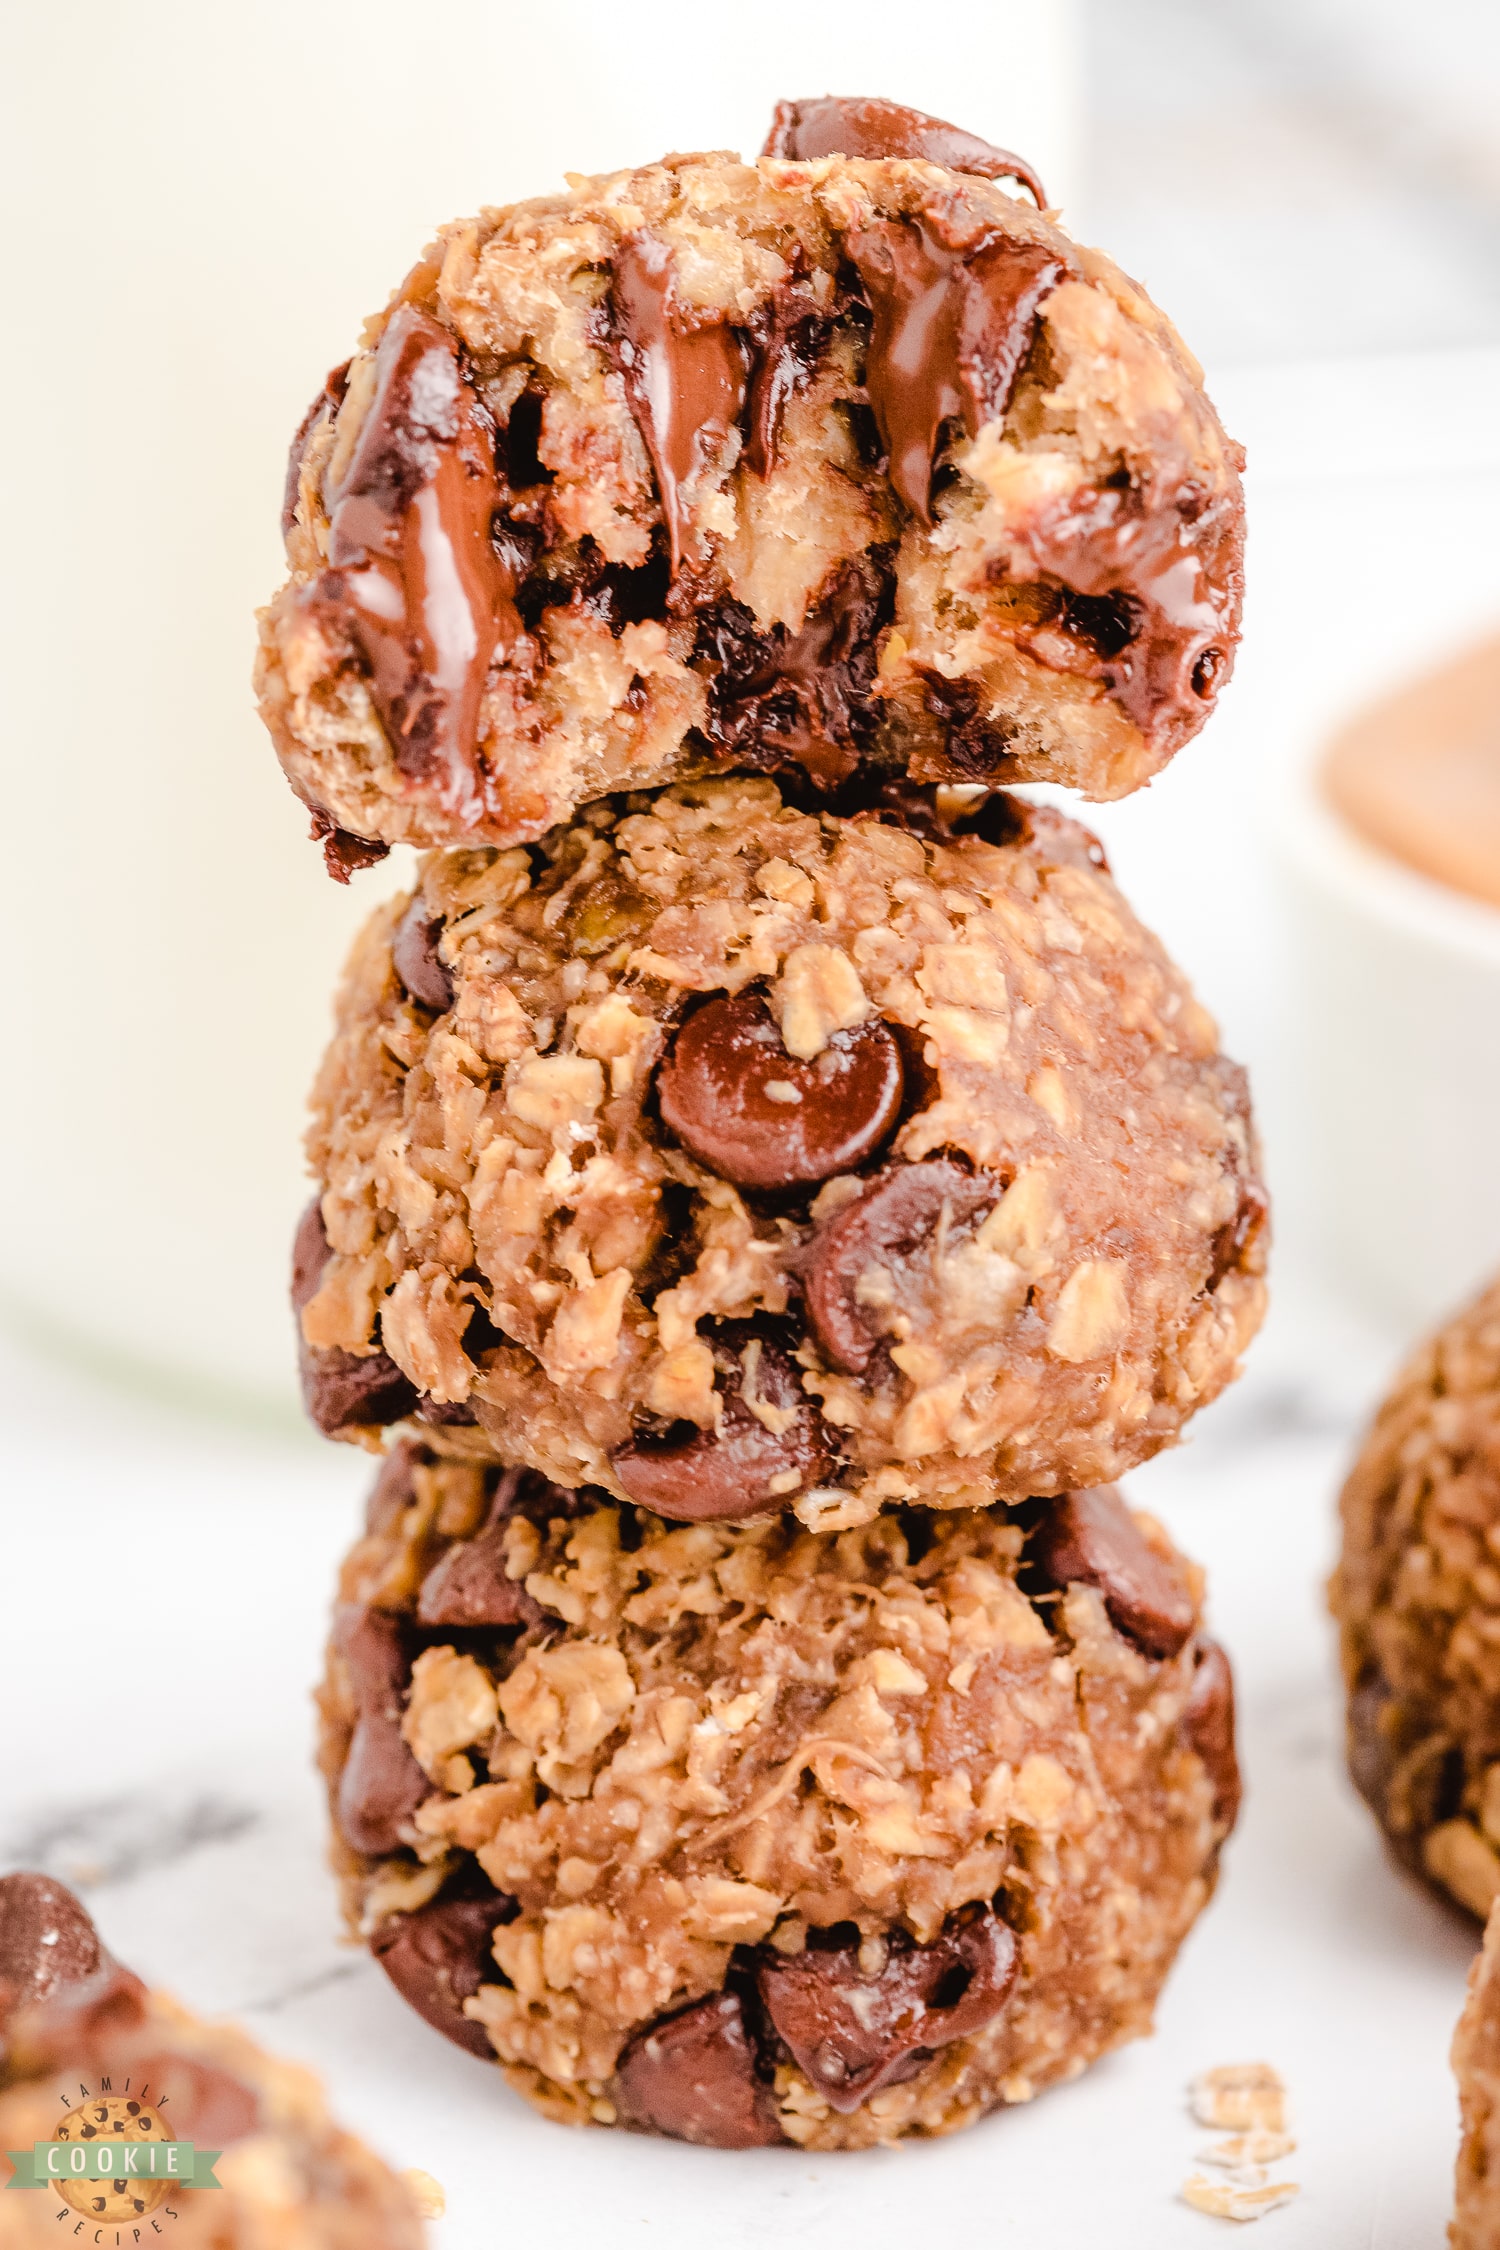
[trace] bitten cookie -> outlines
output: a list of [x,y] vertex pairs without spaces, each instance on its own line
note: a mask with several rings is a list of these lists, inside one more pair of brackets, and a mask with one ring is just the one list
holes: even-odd
[[1230,1669],[1201,1628],[1201,1574],[1111,1491],[1074,1494],[1024,1511],[904,1512],[843,1534],[810,1534],[788,1518],[674,1529],[648,1512],[404,1445],[386,1464],[341,1582],[323,1702],[323,1747],[348,1915],[402,1995],[440,2032],[502,2065],[512,2086],[563,2121],[616,2124],[722,2146],[856,2147],[961,2128],[995,2105],[1024,2102],[1150,2026],[1153,2003],[1183,1936],[1206,1901],[1238,1801]]
[[1478,1916],[1486,1916],[1500,1891],[1500,1375],[1500,1289],[1497,1282],[1425,1344],[1402,1373],[1380,1411],[1342,1494],[1343,1551],[1329,1593],[1339,1623],[1347,1700],[1350,1771],[1400,1857]]
[[139,2243],[165,2234],[183,2250],[421,2250],[426,2237],[409,2190],[367,2147],[333,2123],[312,2074],[271,2058],[230,2025],[203,2023],[121,1967],[105,1952],[86,1910],[62,1885],[38,1873],[0,1877],[0,2147],[30,2151],[36,2142],[175,2140],[222,2152],[213,2170],[218,2189],[178,2188],[137,2173],[4,2194],[0,2237],[9,2250],[79,2238],[91,2243]]
[[282,762],[340,876],[394,842],[508,844],[537,837],[592,797],[724,766],[797,769],[826,789],[866,766],[923,779],[1063,781],[1103,800],[1140,787],[1198,730],[1230,673],[1240,624],[1243,529],[1239,463],[1176,333],[1135,284],[997,179],[1042,192],[1021,160],[894,104],[785,103],[758,164],[723,154],[678,156],[446,227],[314,402],[292,448],[284,519],[290,579],[262,617],[259,700]]
[[1466,2002],[1454,2036],[1451,2059],[1457,2080],[1463,2132],[1456,2170],[1455,2214],[1448,2233],[1449,2250],[1493,2250],[1500,2237],[1500,1912],[1490,1911],[1483,1944],[1470,1969]]
[[309,1151],[321,1192],[298,1241],[297,1279],[308,1403],[320,1427],[368,1432],[418,1408],[451,1442],[686,1519],[792,1506],[828,1528],[897,1501],[970,1506],[1106,1482],[1159,1449],[1228,1381],[1263,1312],[1264,1206],[1242,1072],[1218,1053],[1214,1024],[1113,886],[1097,844],[1071,821],[1001,795],[963,813],[910,788],[858,818],[798,811],[767,778],[740,777],[603,802],[533,846],[432,856],[417,895],[376,913],[351,959],[315,1097]]

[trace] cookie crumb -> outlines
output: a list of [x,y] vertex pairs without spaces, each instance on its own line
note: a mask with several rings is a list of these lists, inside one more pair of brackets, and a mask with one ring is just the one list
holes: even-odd
[[1265,2181],[1254,2183],[1232,2179],[1211,2180],[1196,2172],[1185,2181],[1180,2191],[1182,2199],[1193,2208],[1208,2215],[1243,2223],[1254,2220],[1292,2200],[1301,2191],[1298,2183],[1287,2181]]
[[440,2182],[428,2172],[419,2168],[408,2168],[401,2174],[421,2218],[434,2220],[442,2218],[446,2211],[446,2193]]
[[1192,2112],[1199,2124],[1232,2132],[1263,2132],[1280,2135],[1287,2131],[1285,2086],[1275,2067],[1263,2062],[1217,2065],[1196,2077],[1188,2090]]

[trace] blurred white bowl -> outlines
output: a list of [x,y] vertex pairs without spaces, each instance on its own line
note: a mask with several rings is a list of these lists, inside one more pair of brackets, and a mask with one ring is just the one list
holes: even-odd
[[1368,1298],[1370,1310],[1411,1330],[1453,1309],[1500,1265],[1500,912],[1432,881],[1365,843],[1325,800],[1313,769],[1289,779],[1277,838],[1298,970],[1294,993],[1308,1139],[1305,1160],[1325,1247],[1341,1276]]

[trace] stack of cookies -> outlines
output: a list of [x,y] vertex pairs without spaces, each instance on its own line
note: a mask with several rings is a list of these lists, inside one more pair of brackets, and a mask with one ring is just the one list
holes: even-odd
[[1046,780],[1112,799],[1145,783],[1201,725],[1230,671],[1238,630],[1243,518],[1237,459],[1169,322],[1107,259],[1068,240],[1022,160],[892,103],[783,103],[761,160],[681,155],[446,228],[315,401],[294,445],[285,504],[290,580],[264,615],[259,693],[279,755],[340,880],[400,843],[424,848],[412,890],[373,915],[346,970],[308,1142],[318,1187],[295,1246],[306,1404],[320,1429],[385,1456],[339,1592],[323,1699],[323,1750],[349,1918],[412,2006],[552,2115],[729,2146],[851,2147],[946,2131],[1045,2089],[1145,2029],[1177,1946],[1208,1897],[1238,1797],[1228,1663],[1202,1630],[1202,1574],[1113,1489],[1230,1380],[1263,1312],[1264,1204],[1243,1075],[1082,827],[1005,789]]

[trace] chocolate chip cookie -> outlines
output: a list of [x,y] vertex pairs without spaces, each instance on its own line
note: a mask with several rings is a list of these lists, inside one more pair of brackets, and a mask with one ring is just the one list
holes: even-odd
[[552,2115],[724,2146],[856,2147],[961,2128],[995,2105],[1024,2102],[1150,2026],[1153,2003],[1180,1941],[1207,1899],[1238,1802],[1231,1675],[1223,1652],[1202,1633],[1202,1575],[1112,1490],[1073,1494],[1019,1511],[897,1512],[845,1533],[809,1533],[789,1517],[675,1527],[651,1512],[405,1443],[387,1461],[341,1581],[323,1697],[323,1752],[348,1915],[398,1990],[437,2031],[503,2066],[512,2085]]
[[1457,2079],[1463,2132],[1456,2170],[1455,2214],[1447,2236],[1449,2250],[1491,2250],[1500,2236],[1500,1913],[1490,1912],[1483,1945],[1471,1966],[1466,2001],[1452,2045],[1452,2064]]
[[417,1413],[459,1450],[529,1464],[566,1486],[592,1484],[681,1520],[788,1507],[829,1528],[892,1502],[974,1506],[1106,1482],[1159,1449],[1230,1377],[1263,1312],[1264,1206],[1242,1072],[1219,1054],[1214,1024],[1114,887],[1094,839],[1063,817],[1001,795],[955,801],[907,786],[845,814],[799,809],[766,777],[737,777],[604,801],[532,846],[433,855],[415,894],[377,912],[353,954],[315,1096],[309,1151],[320,1189],[299,1237],[297,1283],[308,1405],[322,1429],[364,1435]]
[[1500,1289],[1497,1282],[1427,1342],[1403,1371],[1377,1416],[1342,1494],[1342,1552],[1329,1594],[1339,1623],[1347,1700],[1350,1771],[1401,1859],[1476,1915],[1485,1916],[1500,1892],[1500,1376]]
[[214,2169],[218,2191],[177,2189],[137,2176],[64,2183],[65,2189],[6,2194],[0,2233],[8,2250],[26,2250],[76,2235],[90,2242],[153,2241],[166,2230],[182,2250],[420,2250],[426,2237],[409,2190],[371,2151],[333,2122],[311,2074],[270,2058],[232,2025],[204,2023],[144,1984],[107,1954],[84,1907],[65,1887],[45,1875],[23,1871],[0,1878],[0,2148],[26,2150],[55,2138],[174,2139],[221,2152]]
[[1064,781],[1101,800],[1140,787],[1199,729],[1230,673],[1240,628],[1243,531],[1239,449],[1225,438],[1192,359],[1165,318],[1109,260],[1064,235],[1024,161],[893,103],[825,100],[782,104],[759,162],[720,153],[674,157],[446,227],[315,399],[291,449],[284,519],[290,578],[262,617],[259,700],[282,763],[340,877],[394,843],[507,845],[535,838],[600,794],[721,768],[794,769],[813,790],[833,791],[862,769],[919,779]]

